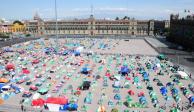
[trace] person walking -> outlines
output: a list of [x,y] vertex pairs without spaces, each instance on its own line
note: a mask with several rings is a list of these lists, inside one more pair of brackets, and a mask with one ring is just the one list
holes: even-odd
[[190,72],[189,77],[190,78],[192,78],[192,74]]
[[22,103],[21,108],[22,112],[24,112],[24,107]]

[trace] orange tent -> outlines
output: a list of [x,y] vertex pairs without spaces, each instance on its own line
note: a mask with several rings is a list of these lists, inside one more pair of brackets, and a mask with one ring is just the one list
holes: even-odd
[[9,82],[9,80],[5,78],[0,78],[0,83],[5,83]]
[[0,100],[0,104],[1,106],[4,102],[1,98]]
[[98,110],[96,111],[101,112],[106,112],[106,111],[104,106],[99,106]]

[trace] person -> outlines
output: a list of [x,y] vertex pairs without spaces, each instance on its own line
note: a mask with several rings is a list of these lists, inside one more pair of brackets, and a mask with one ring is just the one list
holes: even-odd
[[189,77],[190,78],[192,78],[192,74],[190,72]]
[[22,103],[21,108],[22,112],[24,111],[24,107]]
[[44,106],[44,107],[47,111],[48,109],[48,107],[46,103]]

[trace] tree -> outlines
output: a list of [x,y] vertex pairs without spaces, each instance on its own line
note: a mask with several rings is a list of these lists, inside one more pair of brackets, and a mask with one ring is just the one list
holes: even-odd
[[30,34],[26,34],[26,37],[30,37],[31,35]]
[[123,19],[124,20],[128,19],[127,15],[126,17],[125,15]]
[[164,30],[164,34],[165,36],[169,36],[170,32],[170,28],[165,28]]
[[118,18],[117,16],[115,20],[119,20],[119,16]]

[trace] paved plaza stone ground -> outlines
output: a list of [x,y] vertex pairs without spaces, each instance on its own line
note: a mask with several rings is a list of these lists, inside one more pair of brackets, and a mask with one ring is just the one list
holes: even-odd
[[[94,39],[84,38],[74,39],[69,38],[67,39],[60,39],[56,41],[52,39],[47,40],[41,39],[25,43],[17,44],[8,49],[15,51],[2,54],[0,59],[3,66],[5,65],[5,57],[8,62],[15,64],[16,69],[14,78],[20,77],[22,65],[24,66],[31,72],[25,75],[32,80],[32,86],[40,82],[43,84],[37,89],[46,88],[48,84],[51,84],[49,91],[46,95],[41,95],[41,98],[46,99],[48,94],[54,97],[62,96],[66,96],[69,100],[73,98],[77,99],[78,109],[79,112],[84,112],[83,108],[84,104],[87,108],[87,112],[94,112],[99,109],[100,104],[98,104],[99,100],[103,99],[102,105],[105,107],[107,112],[111,112],[112,108],[117,108],[120,112],[124,112],[124,110],[135,111],[157,112],[160,108],[154,107],[149,94],[150,92],[147,88],[148,82],[143,81],[143,77],[138,70],[140,68],[144,68],[145,72],[149,74],[149,84],[153,87],[153,91],[158,99],[158,105],[163,106],[166,102],[167,108],[164,112],[170,111],[173,105],[177,103],[172,97],[170,88],[167,87],[168,91],[167,95],[171,99],[167,102],[160,92],[160,88],[154,80],[157,78],[165,87],[168,82],[173,82],[173,79],[169,77],[174,74],[171,70],[173,63],[166,61],[160,61],[156,56],[160,54],[143,39]],[[107,79],[107,86],[103,86],[106,78],[105,75],[108,70],[112,76],[118,76],[118,73],[123,65],[127,65],[131,71],[128,75],[128,77],[122,76],[120,80],[120,85],[121,87],[117,93],[114,92],[114,88],[112,86],[115,81]],[[5,100],[3,105],[0,105],[0,111],[4,111],[11,112],[9,111],[20,112],[20,102],[22,99],[22,93],[11,96],[9,99]],[[63,51],[69,49],[73,49],[80,46],[84,46],[80,56],[74,56],[74,54],[65,55],[58,55],[51,53],[49,56],[44,53],[44,47],[56,47],[58,51]],[[147,103],[146,108],[135,107],[129,108],[123,104],[126,100],[126,97],[129,96],[128,91],[133,90],[135,94],[131,96],[132,103],[139,102],[138,93],[144,92]],[[81,84],[84,79],[92,82],[90,89],[85,91],[81,91],[81,95],[78,97],[72,94]],[[179,90],[180,103],[179,101],[180,106],[186,106],[186,102],[189,102],[180,89],[180,85],[174,82],[174,87]],[[31,105],[32,97],[30,97],[28,102],[25,105],[28,111],[41,110],[39,109],[35,109],[29,105]],[[21,84],[17,84],[13,81],[8,83],[7,85],[12,84],[20,86],[25,90],[29,90],[29,86],[27,86],[25,82]],[[89,76],[79,72],[86,66],[92,70]],[[188,90],[188,85],[194,82],[190,79],[186,80],[179,80]],[[91,92],[92,100],[91,104],[84,103],[84,100],[89,93]],[[150,63],[152,68],[158,64],[164,67],[159,67],[155,70],[151,69],[146,66],[146,63]],[[52,92],[60,82],[64,82],[63,86],[56,92]],[[38,64],[31,64],[32,60],[36,59],[40,61]],[[120,100],[115,100],[114,97],[118,93],[121,97]],[[22,54],[17,53],[16,51],[27,50]],[[41,74],[42,78],[35,78],[36,74]],[[139,79],[138,83],[134,84],[135,77]],[[131,86],[128,88],[124,87],[127,82]],[[111,100],[114,105],[107,105]],[[157,75],[160,71],[165,75]],[[10,76],[6,76],[5,78],[12,80]],[[87,53],[93,53],[93,55],[87,56]],[[193,97],[194,93],[189,90],[190,93]],[[99,75],[99,80],[94,78]],[[53,73],[49,72],[52,70],[56,71]],[[52,79],[47,79],[48,75]],[[67,89],[71,85],[72,89]],[[79,65],[82,60],[83,63]],[[1,69],[0,72],[4,72]],[[34,94],[37,92],[31,92]],[[119,101],[121,104],[117,104]],[[42,110],[46,112],[48,110]],[[185,112],[190,110],[184,110]],[[44,82],[43,79],[46,79]]]

